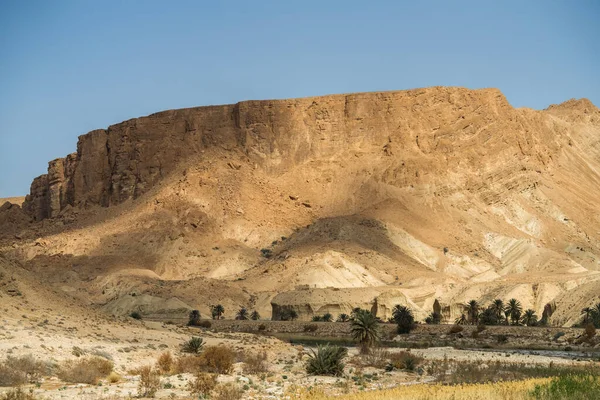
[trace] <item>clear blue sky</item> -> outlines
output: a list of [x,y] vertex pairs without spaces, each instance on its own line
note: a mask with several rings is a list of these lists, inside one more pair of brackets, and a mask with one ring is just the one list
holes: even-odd
[[405,89],[437,85],[452,85],[473,88],[496,87],[502,90],[512,105],[540,109],[568,99],[586,97],[600,106],[600,1],[388,1],[226,1],[52,1],[0,0],[0,197],[27,194],[32,178],[46,171],[48,161],[75,151],[78,136],[91,130],[161,110],[202,105],[230,103],[250,99],[284,98],[339,93]]

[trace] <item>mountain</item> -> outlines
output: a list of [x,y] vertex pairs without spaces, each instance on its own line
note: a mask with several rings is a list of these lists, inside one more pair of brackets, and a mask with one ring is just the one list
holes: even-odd
[[242,305],[277,318],[282,309],[294,307],[305,320],[316,314],[349,312],[354,306],[375,307],[382,318],[388,318],[394,304],[408,304],[421,319],[431,312],[436,299],[449,320],[461,313],[461,304],[473,298],[485,303],[497,298],[516,298],[540,315],[547,303],[557,307],[551,323],[566,326],[578,321],[580,308],[600,302],[600,110],[586,99],[570,100],[541,111],[512,107],[498,89],[435,88],[264,101],[166,111],[126,121],[79,137],[77,152],[49,163],[48,173],[35,179],[22,207],[10,204],[0,213],[1,251],[47,282],[86,303],[124,311],[133,294],[168,300],[207,312],[210,304],[222,303],[231,316]]

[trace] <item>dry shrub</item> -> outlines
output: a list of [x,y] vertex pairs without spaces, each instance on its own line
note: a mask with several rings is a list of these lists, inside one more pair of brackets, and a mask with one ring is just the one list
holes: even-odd
[[217,386],[214,391],[214,396],[210,397],[215,400],[237,400],[242,399],[244,391],[237,385],[233,383],[228,383],[226,384],[221,384]]
[[390,356],[390,362],[387,368],[389,370],[397,369],[398,370],[404,370],[413,371],[422,363],[423,359],[409,352],[402,351],[398,353],[392,353]]
[[174,374],[189,373],[195,374],[201,370],[203,363],[203,359],[199,356],[193,356],[184,356],[178,357],[175,361],[173,365],[173,370],[172,370]]
[[267,357],[266,352],[254,353],[247,352],[244,356],[244,364],[243,369],[245,374],[258,374],[268,372]]
[[449,334],[454,334],[462,332],[465,329],[461,326],[459,325],[455,325],[451,327],[449,331]]
[[114,365],[111,361],[100,357],[90,357],[88,358],[82,358],[75,360],[68,360],[63,362],[59,367],[57,375],[60,379],[66,382],[77,383],[97,384],[100,379],[110,374],[113,370]]
[[156,367],[161,373],[166,374],[170,373],[173,368],[174,361],[172,356],[170,352],[163,352],[158,358]]
[[369,366],[377,368],[384,368],[387,364],[387,362],[390,358],[390,353],[386,350],[382,348],[374,348],[367,354],[361,355],[361,364],[364,366]]
[[595,327],[592,323],[588,323],[585,327],[585,336],[590,340],[596,335],[596,331]]
[[108,375],[107,379],[109,383],[116,383],[120,382],[122,378],[120,375],[113,371]]
[[203,397],[207,397],[217,384],[217,375],[201,372],[200,372],[196,374],[195,378],[188,383],[188,388],[192,395],[198,395]]
[[26,355],[24,356],[16,357],[8,356],[4,362],[0,363],[0,386],[15,386],[31,382],[36,382],[43,374],[47,372],[48,367],[44,362],[36,360],[32,355]]
[[33,390],[31,389],[27,392],[21,388],[17,388],[1,394],[0,395],[0,400],[37,400],[38,398],[33,394]]
[[197,326],[207,329],[211,328],[212,325],[210,321],[206,320],[202,320]]
[[222,374],[227,374],[231,372],[236,355],[234,351],[222,345],[217,346],[207,346],[200,356],[202,363],[201,370],[208,372]]
[[154,397],[156,393],[160,387],[160,373],[155,369],[151,366],[144,366],[139,369],[140,376],[140,380],[138,386],[138,393],[139,397]]

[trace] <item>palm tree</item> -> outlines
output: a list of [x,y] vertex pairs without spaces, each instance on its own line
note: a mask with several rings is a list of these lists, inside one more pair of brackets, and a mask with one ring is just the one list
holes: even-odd
[[585,324],[589,321],[592,316],[593,312],[593,309],[590,307],[586,307],[581,310],[581,314],[585,315],[584,316],[583,320],[583,324]]
[[189,315],[188,326],[195,326],[199,324],[201,316],[199,310],[192,310]]
[[519,324],[518,323],[518,322],[521,316],[522,308],[521,303],[517,300],[513,298],[512,300],[511,298],[505,308],[505,312],[510,318],[513,325]]
[[490,307],[492,308],[499,323],[503,318],[501,317],[503,316],[504,304],[502,300],[500,299],[495,299]]
[[351,321],[351,330],[353,338],[359,342],[361,347],[361,353],[365,354],[369,352],[371,347],[378,342],[380,337],[379,332],[379,323],[373,314],[367,311],[355,313]]
[[328,313],[326,313],[322,316],[321,320],[324,322],[332,322],[333,318],[332,314]]
[[338,314],[337,322],[345,322],[349,321],[350,317],[347,314],[343,313],[339,315]]
[[522,318],[522,323],[527,326],[534,326],[537,324],[538,320],[537,315],[536,315],[534,310],[530,309],[529,309],[524,312],[524,314]]
[[237,313],[235,319],[238,320],[248,320],[248,311],[245,307],[241,307],[239,311]]
[[394,321],[398,326],[398,333],[401,334],[409,333],[412,328],[414,323],[414,317],[411,309],[405,306],[401,305],[397,305],[392,309],[392,314]]
[[427,317],[426,316],[425,323],[428,324],[440,324],[441,320],[441,316],[439,313],[433,312]]
[[476,300],[472,300],[464,306],[467,313],[468,319],[471,324],[476,325],[478,321],[479,309],[479,304]]
[[462,316],[455,319],[455,324],[458,325],[465,325],[468,323],[468,319],[464,313],[460,315]]
[[211,309],[212,319],[221,319],[221,318],[224,313],[224,307],[220,304],[216,304],[218,305],[211,305],[210,307]]
[[259,315],[258,311],[255,310],[251,313],[250,318],[253,320],[259,320],[260,318],[260,313]]

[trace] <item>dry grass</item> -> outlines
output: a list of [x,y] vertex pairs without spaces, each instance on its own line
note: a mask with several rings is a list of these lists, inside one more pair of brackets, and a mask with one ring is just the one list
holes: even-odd
[[1,394],[0,395],[0,400],[42,400],[41,398],[37,397],[30,391],[26,391],[20,388],[17,388]]
[[73,360],[69,360],[65,361],[59,366],[57,376],[62,380],[66,382],[77,383],[97,384],[100,379],[109,375],[113,370],[114,366],[112,362],[104,358],[98,357],[90,357]]
[[[437,384],[433,385],[420,385],[400,386],[393,389],[358,393],[336,397],[341,400],[483,400],[531,400],[530,394],[536,385],[547,384],[552,379],[546,378],[512,382],[501,382],[485,384],[477,384],[455,385],[450,386]],[[290,399],[305,400],[321,400],[330,399],[331,396],[318,389],[312,390],[296,387],[289,393]]]
[[232,383],[225,384],[218,384],[214,390],[214,394],[210,399],[217,400],[238,400],[243,398],[244,393],[242,389],[236,384]]

